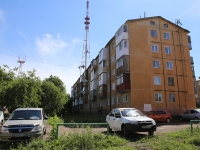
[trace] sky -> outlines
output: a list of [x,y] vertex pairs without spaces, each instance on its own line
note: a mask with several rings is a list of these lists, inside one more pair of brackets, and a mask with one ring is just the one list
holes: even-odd
[[[85,25],[84,25],[86,14],[86,0],[0,0],[0,66],[7,65],[12,69],[19,66],[18,60],[26,60],[22,67],[23,72],[31,71],[35,68],[37,77],[38,75],[42,80],[49,77],[51,75],[59,77],[64,83],[69,94],[71,93],[71,87],[80,76],[83,70],[78,69],[82,62],[83,46],[85,38]],[[121,25],[130,19],[137,19],[144,16],[144,12],[146,17],[160,16],[174,23],[176,19],[180,19],[182,27],[190,31],[192,46],[190,53],[194,60],[195,74],[197,78],[200,76],[200,49],[197,44],[200,43],[200,0],[115,0],[89,0],[89,15],[90,19],[89,36],[89,49],[90,51],[88,60],[89,62],[97,56],[100,51],[114,35]]]

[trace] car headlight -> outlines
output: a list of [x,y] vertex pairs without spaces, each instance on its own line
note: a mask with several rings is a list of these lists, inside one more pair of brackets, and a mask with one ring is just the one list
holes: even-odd
[[34,131],[41,131],[42,129],[43,128],[39,125],[37,125],[31,130]]
[[152,124],[155,125],[156,125],[156,123],[153,119],[152,121]]
[[138,122],[136,121],[129,121],[130,124],[138,124]]
[[2,132],[9,132],[8,128],[4,126],[2,126],[1,131]]

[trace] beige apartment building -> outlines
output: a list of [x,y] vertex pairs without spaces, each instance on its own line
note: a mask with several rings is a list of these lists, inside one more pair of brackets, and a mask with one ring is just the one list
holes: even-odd
[[99,55],[94,58],[89,66],[71,88],[71,98],[73,102],[74,111],[78,111],[96,113],[101,107],[103,113],[107,113],[114,108],[121,107],[131,107],[136,108],[144,112],[152,110],[165,110],[173,114],[178,114],[188,109],[195,108],[196,104],[195,100],[193,64],[192,57],[190,57],[191,43],[189,31],[179,26],[179,22],[173,23],[159,16],[143,18],[128,20],[117,30],[115,34],[105,46],[99,51]]

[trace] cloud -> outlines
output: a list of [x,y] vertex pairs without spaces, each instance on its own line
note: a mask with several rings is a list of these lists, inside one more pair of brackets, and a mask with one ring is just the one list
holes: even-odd
[[69,45],[69,44],[61,39],[60,40],[60,36],[58,33],[56,38],[55,39],[52,35],[48,34],[45,34],[42,39],[38,37],[37,36],[36,43],[37,48],[38,46],[39,53],[43,54],[44,55],[48,54],[52,55],[55,54],[60,51],[68,47]]

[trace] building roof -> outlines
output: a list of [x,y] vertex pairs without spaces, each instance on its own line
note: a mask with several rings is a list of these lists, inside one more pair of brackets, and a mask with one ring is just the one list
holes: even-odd
[[126,21],[126,22],[129,21],[134,21],[143,20],[156,18],[160,18],[170,23],[171,24],[172,24],[184,30],[189,33],[190,33],[190,31],[181,27],[182,26],[179,26],[176,24],[160,16],[154,16],[152,17],[148,17],[136,19],[131,19]]

